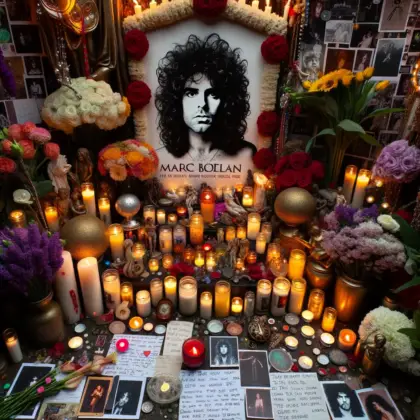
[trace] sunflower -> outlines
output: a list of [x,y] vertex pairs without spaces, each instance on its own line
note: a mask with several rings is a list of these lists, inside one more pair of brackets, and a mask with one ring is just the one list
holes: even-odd
[[112,179],[116,181],[124,181],[127,177],[127,171],[125,167],[126,166],[118,165],[114,165],[110,168],[109,172]]
[[381,91],[385,89],[390,85],[390,81],[388,80],[384,80],[379,82],[378,82],[375,87],[375,91]]
[[363,72],[364,78],[366,79],[370,79],[372,76],[374,72],[374,67],[367,67]]
[[302,85],[305,89],[310,89],[310,88],[312,84],[312,82],[307,80],[303,82]]
[[342,82],[344,86],[349,86],[351,83],[354,77],[353,74],[349,74],[351,75],[344,75],[342,78]]
[[102,157],[105,160],[118,160],[121,156],[121,152],[119,148],[115,147],[111,147],[104,151]]
[[362,72],[357,72],[356,74],[356,78],[357,82],[363,82],[364,80],[364,73]]

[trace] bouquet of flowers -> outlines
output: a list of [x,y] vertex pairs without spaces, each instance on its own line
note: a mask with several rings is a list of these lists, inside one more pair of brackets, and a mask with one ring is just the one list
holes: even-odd
[[369,208],[357,210],[349,206],[338,205],[334,211],[325,216],[326,229],[322,231],[323,235],[322,246],[328,255],[339,264],[345,273],[353,278],[362,278],[366,272],[382,273],[386,271],[394,271],[404,266],[406,260],[406,256],[402,242],[394,236],[401,226],[389,215],[379,215],[377,207],[373,206]]
[[108,145],[99,152],[98,165],[99,172],[104,176],[109,172],[110,177],[116,181],[124,181],[129,176],[133,176],[143,181],[153,177],[157,170],[159,162],[156,152],[148,143],[137,140],[132,139]]

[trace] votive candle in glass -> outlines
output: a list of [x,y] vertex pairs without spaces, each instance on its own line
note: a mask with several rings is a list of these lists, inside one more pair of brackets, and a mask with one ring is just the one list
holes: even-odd
[[204,266],[205,264],[205,253],[202,247],[201,246],[197,246],[195,254],[194,264],[198,267],[200,268]]
[[238,270],[243,270],[244,268],[244,260],[242,258],[238,257],[236,259],[235,265],[235,269]]
[[258,210],[262,210],[265,206],[265,186],[268,180],[268,179],[264,174],[260,173],[254,173],[254,202],[253,206]]
[[197,282],[194,278],[190,276],[182,277],[179,284],[179,311],[182,315],[187,316],[193,315],[197,310]]
[[150,291],[152,306],[155,307],[157,306],[159,301],[163,298],[163,284],[161,279],[157,278],[151,280],[150,285]]
[[60,228],[59,221],[58,211],[56,207],[54,206],[47,206],[44,211],[48,226],[50,232],[58,232]]
[[240,316],[242,314],[243,306],[243,299],[239,297],[235,297],[232,299],[231,310],[232,315],[236,316]]
[[187,207],[183,206],[178,206],[176,210],[179,219],[183,219],[187,217],[188,213],[188,211]]
[[155,225],[156,221],[156,210],[154,206],[152,205],[148,205],[143,207],[143,217],[146,222],[148,219],[152,219],[152,220]]
[[272,287],[271,281],[264,279],[260,279],[257,284],[256,305],[255,309],[257,314],[261,314],[268,313],[270,306],[270,302]]
[[173,213],[169,213],[171,214],[168,214],[168,224],[171,226],[176,225],[178,221],[178,217],[177,214]]
[[276,190],[276,185],[274,180],[270,178],[265,185],[266,193],[267,204],[271,206],[274,204],[274,200],[276,196],[277,191]]
[[132,257],[137,261],[142,260],[146,252],[146,248],[145,244],[140,242],[137,242],[133,244],[132,249]]
[[216,256],[214,251],[210,251],[206,253],[206,268],[209,272],[213,271],[216,266]]
[[308,310],[312,312],[313,314],[313,319],[318,321],[321,317],[323,312],[324,307],[325,295],[324,291],[320,289],[312,289],[309,295],[308,306]]
[[100,218],[105,224],[107,226],[108,226],[112,223],[111,218],[110,202],[109,198],[105,197],[101,198],[99,198],[98,203]]
[[176,194],[177,194],[180,200],[181,201],[185,200],[187,191],[185,186],[179,186],[176,190]]
[[140,241],[144,241],[146,238],[146,231],[145,226],[140,226],[137,230],[137,239]]
[[257,234],[256,241],[256,250],[257,254],[263,255],[265,253],[267,241],[266,243],[266,235],[262,232],[261,232]]
[[103,314],[103,303],[101,285],[97,259],[94,257],[87,257],[80,260],[77,264],[77,268],[82,291],[85,310],[86,315],[90,317],[98,316]]
[[136,293],[136,304],[137,314],[141,317],[148,317],[151,313],[151,302],[150,293],[146,290],[142,290]]
[[217,318],[221,318],[228,317],[230,313],[230,304],[231,288],[230,283],[224,280],[221,280],[216,283],[215,288],[215,314]]
[[123,282],[121,285],[121,294],[120,292],[121,298],[121,302],[123,302],[127,301],[129,307],[133,306],[134,298],[133,290],[133,286],[132,283],[128,282]]
[[176,277],[172,276],[166,276],[164,280],[165,295],[167,299],[168,299],[173,303],[174,307],[176,306],[177,302],[177,281]]
[[302,278],[304,274],[304,272],[306,261],[306,256],[305,252],[299,249],[294,249],[290,252],[288,272],[288,277],[290,280]]
[[207,291],[205,291],[201,293],[200,300],[200,317],[206,319],[211,319],[212,315],[212,304],[213,300],[212,293]]
[[151,273],[156,273],[159,269],[159,260],[155,258],[150,258],[148,263],[148,267]]
[[347,203],[351,203],[352,194],[357,175],[358,168],[356,166],[352,165],[348,165],[345,170],[343,188],[343,194],[346,199]]
[[265,234],[266,238],[266,242],[269,243],[271,242],[272,234],[272,224],[269,222],[264,222],[261,227],[261,232]]
[[138,316],[134,316],[136,317],[132,317],[129,321],[129,328],[131,332],[140,332],[143,326],[144,322],[142,318]]
[[334,336],[332,334],[325,332],[321,334],[320,338],[321,344],[325,347],[330,347],[334,344],[335,340]]
[[86,182],[81,184],[81,191],[83,202],[86,208],[87,214],[91,215],[96,216],[96,210],[95,193],[93,184],[89,182]]
[[307,323],[311,323],[312,322],[314,318],[314,314],[309,310],[304,310],[301,315],[303,320]]
[[7,328],[3,333],[3,338],[11,358],[14,363],[18,363],[22,361],[23,357],[23,356],[18,338],[17,334],[15,330],[11,328]]
[[13,228],[22,228],[26,227],[26,216],[24,211],[22,210],[14,210],[10,212],[9,216],[9,220]]
[[247,259],[247,263],[250,265],[255,264],[257,261],[257,253],[254,251],[249,251],[246,258]]
[[204,235],[204,221],[202,215],[198,212],[194,212],[190,219],[190,241],[192,245],[199,245],[203,243]]
[[195,250],[190,246],[186,246],[183,253],[183,259],[185,263],[189,264],[193,264],[195,257]]
[[290,282],[287,278],[283,277],[277,277],[273,283],[273,288],[271,304],[271,312],[273,316],[281,316],[285,314],[286,308],[291,286]]
[[242,197],[242,203],[243,207],[252,207],[254,202],[253,197],[254,193],[253,188],[252,186],[246,186],[243,188]]
[[203,249],[206,253],[212,250],[213,247],[212,247],[211,243],[206,243],[203,245]]
[[331,307],[326,307],[324,311],[321,327],[325,332],[331,332],[334,330],[337,318],[337,312],[335,308]]
[[366,187],[367,187],[370,181],[371,175],[371,171],[365,169],[361,169],[358,174],[355,188],[351,205],[354,208],[358,208],[362,207],[364,200],[366,191]]
[[236,184],[235,186],[235,190],[237,194],[241,194],[243,191],[244,185],[242,184]]
[[157,221],[159,225],[164,225],[166,222],[166,211],[163,209],[158,209],[156,215],[157,213]]
[[118,270],[114,269],[108,269],[103,272],[102,276],[102,280],[105,297],[105,303],[107,308],[115,310],[117,306],[121,303],[120,288],[120,278]]
[[246,231],[246,226],[238,226],[236,232],[236,237],[239,239],[246,239],[247,229]]
[[174,226],[173,231],[173,249],[176,254],[180,254],[183,252],[186,245],[186,227],[180,224],[178,224]]
[[124,245],[123,247],[124,239],[124,233],[122,225],[118,224],[111,224],[108,228],[108,232],[111,250],[112,258],[115,262],[117,259],[124,260]]
[[226,242],[230,242],[231,240],[235,239],[236,235],[236,228],[233,226],[228,226],[226,227],[225,240]]
[[356,333],[352,330],[350,329],[342,329],[339,334],[338,341],[338,345],[339,349],[346,352],[351,351],[354,347],[356,343],[357,337]]
[[214,217],[215,205],[216,197],[211,188],[207,187],[202,190],[200,197],[200,204],[201,212],[203,219],[205,223],[211,223],[214,221]]
[[272,260],[277,259],[281,257],[280,245],[278,243],[274,243],[274,242],[268,244],[267,252],[266,263],[269,264]]
[[182,360],[184,365],[191,369],[197,368],[203,365],[205,360],[205,352],[206,348],[204,342],[197,338],[189,338],[183,343],[182,348]]
[[302,278],[292,280],[291,291],[289,299],[289,312],[299,315],[302,311],[303,304],[305,296],[306,288],[306,281]]
[[160,251],[163,253],[171,253],[172,251],[173,238],[172,235],[172,228],[169,226],[161,226],[159,230],[159,241]]
[[245,293],[244,302],[244,315],[249,318],[253,316],[255,311],[255,293],[251,291],[249,291]]
[[257,234],[258,234],[260,230],[261,220],[261,215],[258,213],[249,213],[248,215],[247,234],[247,238],[251,240],[256,240]]
[[172,254],[168,253],[166,254],[164,254],[162,258],[162,265],[166,270],[170,270],[172,267],[174,262],[174,258]]

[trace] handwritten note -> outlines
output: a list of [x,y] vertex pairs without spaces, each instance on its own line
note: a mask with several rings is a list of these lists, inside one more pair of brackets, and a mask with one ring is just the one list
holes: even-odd
[[182,354],[182,345],[184,341],[192,336],[193,326],[194,325],[192,322],[182,321],[170,321],[167,327],[164,346],[163,355],[174,355],[178,356]]
[[180,401],[179,420],[194,420],[198,419],[215,420],[222,419],[237,420],[241,420],[245,419],[244,401],[244,392],[240,385],[240,377],[239,370],[199,370],[197,371],[181,371],[181,378],[183,385],[183,389]]
[[[79,404],[81,400],[86,380],[84,377],[82,381],[77,388],[72,390],[66,389],[61,390],[58,394],[44,399],[44,402],[51,403],[75,403]],[[67,375],[59,373],[56,378],[58,381],[64,379]]]
[[155,375],[164,374],[170,375],[178,377],[181,369],[182,363],[182,356],[171,356],[165,355],[167,356],[159,356],[156,358],[155,369]]
[[306,420],[329,420],[329,415],[325,403],[322,390],[318,380],[316,373],[270,373],[271,393],[274,416],[274,420]]
[[116,334],[113,338],[111,342],[108,354],[116,351],[116,342],[120,339],[124,338],[128,340],[129,344],[129,349],[124,353],[117,353],[117,358],[118,360],[116,364],[111,364],[106,366],[103,374],[112,376],[119,375],[146,377],[152,377],[154,373],[156,357],[160,354],[163,338],[162,336],[149,336]]

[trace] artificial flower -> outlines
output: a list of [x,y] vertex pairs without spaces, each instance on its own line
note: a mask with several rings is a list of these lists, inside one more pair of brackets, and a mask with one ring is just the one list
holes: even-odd
[[140,109],[147,105],[150,101],[151,97],[151,91],[145,82],[141,81],[132,81],[128,86],[126,95],[129,103],[135,110]]
[[363,75],[365,79],[370,79],[373,75],[374,71],[374,67],[368,67],[363,71]]
[[355,78],[357,82],[363,82],[364,80],[364,75],[363,71],[361,71],[356,73]]
[[47,385],[50,384],[51,384],[52,380],[50,377],[47,377],[45,380],[45,381]]
[[262,170],[266,169],[275,164],[276,159],[274,154],[272,150],[269,148],[262,148],[257,151],[253,157],[253,162],[256,168]]
[[49,142],[51,139],[51,135],[49,131],[44,128],[40,127],[34,127],[28,134],[28,138],[38,144],[43,144]]
[[33,122],[29,121],[27,121],[21,125],[22,132],[25,137],[29,137],[29,133],[34,129],[36,128],[36,126]]
[[291,168],[296,170],[300,170],[309,166],[310,159],[310,155],[308,153],[304,152],[295,152],[289,155],[289,161]]
[[15,203],[20,204],[25,204],[29,205],[33,203],[32,197],[29,191],[28,191],[24,189],[18,189],[13,192],[13,199]]
[[71,389],[76,389],[84,379],[84,375],[81,375],[74,377],[65,382],[64,387],[66,389],[73,390]]
[[303,82],[302,85],[305,89],[310,89],[310,88],[312,84],[312,82],[307,80]]
[[37,388],[37,393],[40,394],[44,393],[45,389],[44,386],[41,386]]
[[116,181],[124,181],[127,177],[127,171],[125,167],[126,166],[114,164],[116,165],[112,165],[109,171],[111,178]]
[[263,111],[259,116],[257,120],[257,125],[258,131],[260,135],[269,137],[274,135],[278,129],[280,125],[280,118],[275,111]]
[[289,54],[289,50],[288,43],[285,37],[281,35],[271,35],[261,44],[261,53],[263,57],[268,63],[272,64],[276,64],[282,61],[287,59]]
[[392,232],[390,233],[395,233],[400,230],[400,226],[398,223],[392,216],[385,214],[381,215],[377,217],[377,222],[386,230]]
[[36,151],[34,145],[32,141],[27,139],[23,139],[18,142],[21,147],[23,160],[24,159],[30,159],[34,158]]
[[59,157],[60,153],[60,148],[58,144],[51,142],[49,143],[44,144],[43,148],[44,154],[46,157],[52,160],[56,160]]
[[353,75],[344,75],[342,78],[342,82],[344,86],[349,86],[351,83],[354,77]]
[[12,159],[5,157],[0,157],[0,174],[6,174],[13,173],[16,169],[16,164]]
[[8,137],[9,139],[18,141],[24,138],[24,135],[21,128],[21,125],[17,124],[13,124],[8,127]]
[[144,160],[144,158],[142,154],[136,151],[129,151],[125,156],[125,158],[127,162],[130,166],[136,165],[140,163]]
[[132,29],[125,34],[124,39],[124,44],[125,48],[132,59],[137,60],[141,60],[147,53],[149,49],[149,43],[147,37],[145,33],[138,29]]
[[378,82],[375,87],[375,91],[381,91],[385,89],[390,85],[390,81],[388,80],[384,80],[379,82]]
[[193,0],[193,8],[195,12],[199,15],[207,17],[214,17],[219,15],[225,11],[227,4],[227,0]]
[[115,147],[111,147],[104,151],[102,157],[105,160],[118,160],[121,156],[121,152],[119,148]]

